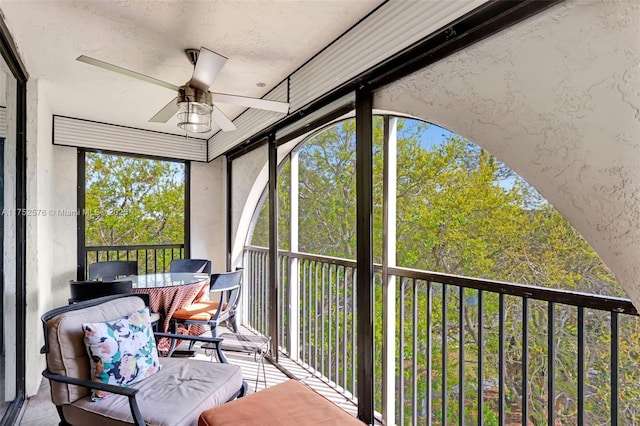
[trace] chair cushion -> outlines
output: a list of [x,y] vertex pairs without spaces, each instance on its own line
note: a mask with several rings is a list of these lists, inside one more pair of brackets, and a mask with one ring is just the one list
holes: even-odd
[[204,411],[198,419],[198,426],[224,426],[247,425],[276,426],[321,426],[332,426],[336,425],[345,426],[364,426],[362,422],[349,414],[327,399],[296,380],[290,380],[285,382],[221,406]]
[[[197,424],[199,414],[205,410],[225,403],[242,388],[242,373],[240,368],[234,365],[184,358],[161,358],[162,369],[157,373],[140,382],[136,383],[130,387],[140,389],[135,398],[147,425],[160,426],[192,426]],[[88,396],[62,408],[64,416],[70,424],[112,426],[133,424],[127,398],[120,395],[115,395],[95,403]]]
[[[210,321],[217,311],[219,303],[210,301],[201,301],[186,306],[183,308],[175,311],[172,316],[173,319],[181,320],[204,321]],[[224,310],[227,304],[223,304],[223,308]]]
[[[84,342],[84,333],[82,327],[82,323],[106,321],[116,319],[143,308],[145,304],[140,297],[132,296],[122,298],[79,310],[73,310],[60,314],[47,322],[49,351],[47,355],[47,366],[52,373],[83,379],[90,380],[90,361]],[[88,395],[90,391],[85,388],[52,381],[51,386],[52,401],[57,405],[67,404]]]
[[[91,374],[93,381],[123,386],[127,387],[156,373],[160,368],[155,340],[151,327],[149,309],[146,307],[122,318],[109,321],[83,324],[85,346],[90,356]],[[111,396],[111,393],[94,389],[91,394],[94,401]]]

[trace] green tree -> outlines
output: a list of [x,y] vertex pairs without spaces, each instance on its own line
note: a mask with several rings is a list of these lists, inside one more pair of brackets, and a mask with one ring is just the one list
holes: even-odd
[[108,245],[113,246],[151,244],[175,244],[184,242],[185,165],[181,163],[96,153],[86,153],[86,187],[85,191],[86,209],[86,246]]
[[[447,136],[430,148],[423,142],[427,124],[401,118],[398,131],[397,228],[397,264],[409,268],[606,295],[625,296],[612,274],[571,225],[524,180],[476,145],[455,135]],[[457,412],[457,373],[461,361],[466,367],[465,413],[471,423],[477,410],[477,386],[489,387],[498,380],[498,323],[500,302],[497,293],[483,293],[483,335],[480,339],[478,320],[478,291],[421,282],[398,281],[397,286],[397,362],[398,385],[404,379],[405,413],[418,412],[423,422],[428,414],[437,421],[443,414],[436,403],[431,414],[425,412],[426,375],[431,375],[435,392],[449,395],[449,414]],[[355,121],[350,119],[314,135],[299,149],[300,169],[299,232],[301,251],[350,259],[355,259],[356,236],[355,149]],[[576,387],[577,309],[559,304],[554,309],[555,351],[554,358],[556,391],[554,404],[557,417],[561,423],[576,423]],[[547,327],[548,304],[531,301],[528,306],[529,421],[540,425],[546,420],[548,367]],[[586,323],[589,343],[587,363],[590,398],[586,401],[591,425],[605,422],[609,414],[607,366],[610,358],[609,319],[592,311]],[[514,416],[521,412],[523,304],[520,298],[503,297],[504,311],[507,415]],[[353,319],[353,289],[331,278],[319,288],[308,284],[302,290],[313,304],[301,300],[301,316],[305,329],[317,327],[321,312],[341,311],[335,327],[349,333],[348,323]],[[634,402],[640,400],[640,376],[627,361],[639,353],[638,322],[633,318],[621,334],[621,348],[625,365],[621,367],[621,382],[632,384],[624,389],[623,416],[629,425],[640,421]],[[374,255],[381,261],[382,219],[382,148],[383,120],[378,116],[374,121]],[[441,389],[442,368],[426,369],[426,340],[412,337],[428,335],[427,324],[431,323],[433,365],[441,365],[446,341],[449,384]],[[376,280],[376,344],[382,344],[381,284]],[[412,368],[404,368],[416,357],[418,361],[417,406],[413,406]],[[497,412],[497,395],[488,391],[485,403],[485,416]],[[485,383],[478,383],[477,359],[480,346],[483,352]],[[313,347],[325,347],[332,332],[328,331],[309,342]],[[463,318],[459,317],[461,299],[467,303]],[[464,345],[465,360],[458,359],[459,345]],[[376,359],[376,378],[380,378],[380,359]],[[289,186],[280,183],[281,192]],[[430,297],[432,310],[426,309]],[[494,424],[488,416],[485,424]],[[322,330],[331,330],[328,323]]]

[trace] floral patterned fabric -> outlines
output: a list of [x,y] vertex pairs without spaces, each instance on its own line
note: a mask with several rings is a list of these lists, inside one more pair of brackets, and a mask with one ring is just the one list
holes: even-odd
[[[160,367],[156,345],[149,319],[149,310],[146,306],[142,311],[135,312],[120,319],[97,323],[83,323],[84,340],[91,361],[91,375],[93,381],[123,386],[128,386],[144,379],[159,371]],[[110,393],[93,389],[92,394],[92,400],[97,401],[110,395]]]

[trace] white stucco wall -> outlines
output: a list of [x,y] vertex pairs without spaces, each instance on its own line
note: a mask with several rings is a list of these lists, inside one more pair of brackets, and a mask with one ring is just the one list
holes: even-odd
[[581,1],[563,3],[393,84],[375,94],[375,107],[414,115],[465,136],[493,154],[531,183],[584,237],[616,276],[636,306],[640,308],[640,143],[640,3],[632,1]]
[[[233,161],[232,168],[232,266],[242,266],[242,254],[244,246],[248,243],[247,238],[253,230],[254,215],[259,206],[260,199],[268,184],[268,149],[265,145]],[[309,132],[279,147],[277,153],[278,163],[282,162],[287,155],[304,139],[313,132]]]
[[77,179],[76,148],[52,146],[52,113],[42,91],[41,82],[30,80],[27,89],[28,115],[27,134],[27,217],[26,294],[27,302],[26,319],[26,388],[28,396],[36,394],[42,378],[40,372],[44,369],[45,363],[44,355],[39,354],[44,340],[39,316],[54,307],[66,304],[68,297],[68,281],[75,277],[77,260],[76,239],[76,217],[60,214],[60,210],[73,211],[77,209],[76,183]]
[[72,212],[77,210],[77,149],[71,147],[53,146],[53,160],[54,164],[53,179],[53,198],[50,202],[49,211],[57,212],[51,218],[53,231],[52,242],[53,261],[51,278],[52,282],[51,294],[47,301],[48,309],[66,304],[69,297],[69,280],[76,279],[77,273],[77,217],[59,212]]
[[242,253],[250,226],[252,216],[268,179],[268,172],[267,167],[268,155],[267,144],[237,159],[232,162],[232,195],[231,199],[232,209],[232,255],[232,266],[242,266]]
[[31,372],[41,371],[45,366],[44,358],[39,352],[43,342],[42,330],[39,319],[41,314],[47,310],[47,302],[50,298],[51,290],[52,262],[53,253],[51,243],[53,231],[51,217],[45,214],[53,195],[52,175],[53,171],[53,152],[51,142],[52,116],[39,80],[31,79],[27,86],[27,178],[26,257],[26,363],[27,367],[26,384],[27,395],[36,394],[41,378]]
[[[16,329],[15,325],[17,293],[16,284],[16,216],[12,214],[4,214],[2,218],[4,224],[3,247],[3,313],[3,330],[5,342],[4,364],[4,385],[3,392],[5,401],[10,401],[14,399],[16,394],[16,371],[15,367],[17,358],[16,343]],[[12,212],[16,207],[16,101],[16,80],[12,77],[4,77],[11,75],[4,61],[0,61],[0,74],[2,78],[0,82],[0,100],[6,108],[6,122],[4,152],[4,211]]]
[[210,163],[191,162],[191,173],[190,196],[191,200],[190,213],[190,233],[191,257],[208,259],[212,261],[212,271],[226,271],[226,161],[225,157],[220,157]]

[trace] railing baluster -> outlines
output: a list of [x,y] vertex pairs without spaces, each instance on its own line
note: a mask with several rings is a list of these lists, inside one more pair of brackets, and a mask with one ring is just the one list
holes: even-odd
[[432,297],[432,288],[431,283],[429,280],[426,284],[426,306],[427,310],[426,315],[427,322],[426,327],[427,327],[426,334],[426,352],[427,367],[426,402],[427,425],[431,425],[432,421],[432,377],[431,373],[432,369],[432,344],[433,346],[432,337],[433,329],[432,312],[432,306],[433,302]]
[[529,383],[528,368],[529,352],[528,337],[529,333],[528,318],[528,299],[523,297],[522,302],[522,362],[521,360],[522,368],[522,398],[521,402],[522,420],[522,426],[528,426],[528,389]]
[[484,424],[484,329],[484,317],[483,294],[483,290],[478,290],[478,329],[477,333],[478,339],[478,357],[477,361],[478,365],[478,370],[477,374],[478,380],[478,393],[477,397],[478,401],[478,415],[477,424],[480,426]]
[[313,366],[315,371],[318,371],[318,305],[318,291],[319,271],[319,267],[321,268],[322,263],[316,262],[314,269],[314,281],[313,302],[312,306],[313,310],[313,316],[312,316],[314,325],[313,340]]
[[505,319],[504,298],[504,294],[500,293],[499,296],[499,370],[498,374],[499,378],[499,425],[505,425],[505,394],[504,390],[505,384]]
[[[336,373],[336,384],[340,385],[340,276],[336,276],[336,341],[336,361],[335,365]],[[343,271],[339,274],[342,276],[342,281],[343,287],[346,275],[346,271],[345,266],[341,266],[339,270]]]
[[312,289],[312,276],[314,271],[315,261],[311,261],[309,265],[308,291],[307,310],[308,333],[307,337],[308,353],[306,362],[311,366],[312,348],[311,349],[312,323],[311,311]]
[[351,268],[351,286],[352,316],[351,327],[352,347],[351,345],[353,356],[351,356],[352,387],[351,392],[352,390],[353,394],[357,396],[356,385],[356,319],[357,309],[356,300],[357,300],[356,295],[355,287],[356,283],[356,268]]
[[405,363],[405,332],[404,328],[405,320],[405,291],[406,279],[402,278],[400,281],[400,289],[399,312],[400,329],[399,336],[400,341],[399,364],[399,390],[400,392],[399,405],[400,424],[405,424],[405,406],[404,401],[406,400],[405,389],[405,373],[404,369]]
[[618,324],[619,314],[613,311],[611,314],[611,426],[618,426],[618,413],[619,391],[618,375],[619,371],[619,328]]
[[548,398],[547,402],[548,420],[548,425],[555,425],[555,367],[555,304],[549,301],[548,306],[548,382]]
[[300,311],[300,320],[301,328],[299,332],[299,339],[300,343],[299,348],[299,356],[301,361],[306,362],[305,356],[306,352],[305,353],[306,339],[305,340],[306,332],[306,319],[305,315],[306,309],[305,310],[306,294],[307,290],[306,289],[307,260],[303,260],[301,267],[302,279],[300,285],[300,289],[301,293],[300,296],[301,306],[299,306]]
[[441,401],[442,405],[442,425],[448,425],[447,416],[448,394],[447,389],[448,385],[447,362],[448,354],[447,347],[448,307],[447,288],[447,284],[443,284],[442,287],[442,324],[442,351],[441,349],[442,357],[442,397]]
[[[347,324],[348,320],[347,297],[347,287],[345,281],[342,290],[342,301],[343,299],[342,308],[342,362],[343,378],[342,385],[344,389],[347,389],[348,378],[347,380],[348,367],[347,360],[348,360],[347,353]],[[338,302],[338,294],[336,294],[336,299]],[[355,349],[353,351],[355,354]]]
[[[261,299],[261,282],[264,276],[264,272],[262,263],[262,259],[263,253],[259,252],[256,256],[256,269],[257,273],[255,281],[254,290],[253,294],[254,300],[259,300],[262,307],[266,306],[266,301]],[[254,326],[256,330],[260,331],[262,330],[260,309],[257,307],[261,305],[256,305],[254,312]]]
[[412,333],[413,337],[412,344],[412,398],[412,420],[414,425],[418,425],[418,401],[417,397],[418,391],[417,381],[418,377],[417,370],[417,352],[418,342],[417,338],[418,334],[418,305],[416,280],[415,277],[412,281],[412,304],[413,314]]
[[333,348],[331,339],[332,333],[331,321],[333,320],[332,305],[333,307],[333,292],[331,291],[333,286],[333,271],[336,266],[336,277],[337,275],[337,269],[336,265],[329,264],[329,285],[327,299],[329,302],[329,306],[327,306],[328,313],[327,314],[328,319],[327,324],[327,338],[329,357],[327,364],[327,377],[335,382],[333,375],[333,369],[331,368],[333,363]]
[[325,366],[325,351],[324,347],[325,343],[324,339],[325,335],[325,300],[326,302],[325,293],[326,278],[325,272],[325,268],[327,265],[323,263],[321,273],[322,280],[320,304],[321,304],[321,313],[320,317],[321,325],[321,335],[322,341],[320,342],[321,346],[321,369],[322,375],[326,375]]
[[464,339],[465,336],[464,329],[465,302],[464,297],[464,287],[459,287],[459,329],[459,382],[458,403],[459,425],[464,426],[464,411],[465,389],[465,362]]
[[584,307],[578,307],[577,320],[577,366],[578,370],[577,375],[577,424],[581,425],[585,424],[585,409],[584,405],[585,391],[584,381],[585,365],[584,361],[586,338],[585,340],[584,319]]

